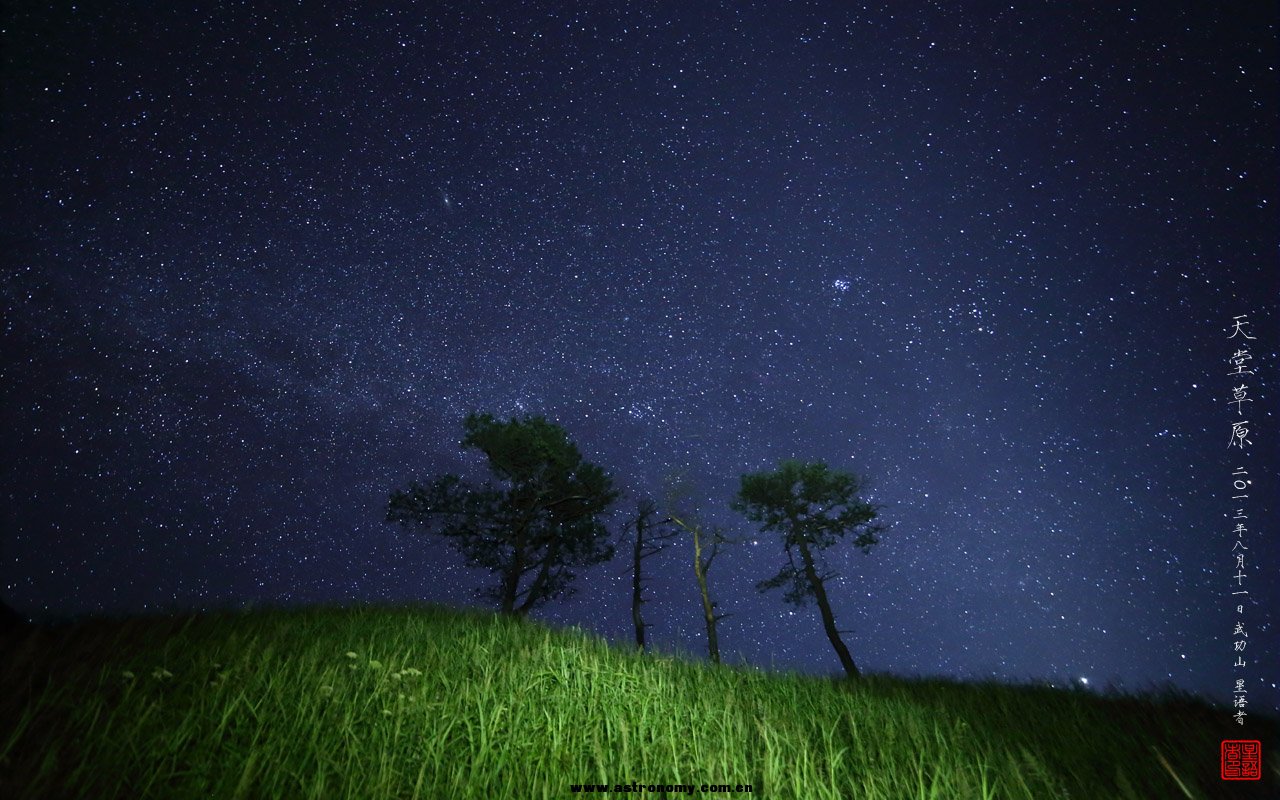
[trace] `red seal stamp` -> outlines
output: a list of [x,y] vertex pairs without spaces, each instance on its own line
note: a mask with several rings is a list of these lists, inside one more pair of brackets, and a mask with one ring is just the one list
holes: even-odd
[[1257,740],[1222,740],[1221,745],[1221,779],[1226,780],[1261,780],[1261,742]]

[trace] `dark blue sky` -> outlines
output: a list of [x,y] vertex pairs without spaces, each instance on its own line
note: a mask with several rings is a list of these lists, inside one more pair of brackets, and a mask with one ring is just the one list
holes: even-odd
[[[507,3],[276,10],[219,3],[99,8],[18,1],[6,11],[0,165],[9,187],[3,202],[3,595],[28,616],[288,602],[428,599],[470,605],[482,580],[439,542],[383,523],[389,491],[447,470],[482,476],[482,460],[457,448],[466,412],[547,415],[629,492],[617,520],[676,467],[694,476],[704,516],[743,541],[715,563],[711,585],[725,611],[721,648],[753,663],[830,674],[840,668],[812,609],[798,612],[751,586],[776,572],[782,550],[727,508],[740,475],[794,456],[865,475],[889,529],[872,553],[831,552],[833,605],[855,659],[866,671],[1143,685],[1164,681],[1222,698],[1244,677],[1253,703],[1277,706],[1276,513],[1277,100],[1275,4],[1148,3],[1100,11],[1073,4],[630,3],[579,10]],[[651,641],[705,653],[687,541],[649,564]],[[629,641],[628,566],[622,558],[582,576],[579,593],[536,614]],[[1232,316],[1251,322],[1250,447],[1230,451]],[[1252,471],[1245,612],[1234,612],[1230,479],[1239,464]],[[1232,625],[1240,618],[1249,635],[1245,669],[1233,668]]]

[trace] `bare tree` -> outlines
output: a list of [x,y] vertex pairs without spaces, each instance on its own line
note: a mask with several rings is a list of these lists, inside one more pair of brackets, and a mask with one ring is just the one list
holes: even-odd
[[694,568],[706,626],[710,659],[714,663],[720,663],[717,628],[718,622],[731,614],[716,614],[717,603],[711,599],[707,577],[711,565],[723,545],[734,543],[717,527],[706,528],[697,517],[695,511],[681,509],[682,501],[686,501],[689,490],[688,484],[678,478],[668,478],[667,504],[668,520],[690,534],[693,542]]
[[657,504],[650,498],[644,497],[637,502],[637,515],[629,522],[629,527],[635,527],[635,536],[633,550],[632,588],[632,617],[635,629],[637,647],[643,653],[646,649],[646,629],[648,625],[642,618],[641,607],[644,602],[643,595],[642,560],[660,552],[663,548],[661,543],[676,537],[678,532],[653,519],[658,513]]

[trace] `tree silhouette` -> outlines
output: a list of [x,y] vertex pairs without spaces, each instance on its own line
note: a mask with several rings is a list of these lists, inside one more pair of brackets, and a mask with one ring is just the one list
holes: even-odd
[[536,416],[502,423],[489,414],[469,414],[464,423],[465,435],[460,446],[482,450],[499,485],[489,482],[473,487],[452,474],[441,475],[426,487],[415,482],[390,494],[386,521],[433,530],[447,538],[466,558],[469,566],[486,568],[498,574],[498,585],[480,592],[498,602],[502,613],[522,615],[556,596],[572,592],[573,569],[609,560],[614,554],[607,529],[597,518],[618,496],[611,479],[600,467],[585,461],[562,427]]
[[662,551],[662,542],[673,538],[677,535],[676,531],[663,527],[662,521],[652,521],[658,512],[656,504],[652,499],[645,497],[637,501],[637,514],[628,525],[636,530],[633,549],[632,588],[632,617],[635,629],[637,647],[643,653],[646,648],[646,629],[649,624],[644,622],[641,611],[641,605],[646,601],[643,599],[642,560]]
[[719,527],[705,528],[693,509],[682,509],[681,505],[686,503],[690,488],[687,483],[675,477],[669,477],[666,501],[669,521],[690,533],[692,539],[694,572],[699,591],[707,634],[710,661],[720,663],[717,626],[719,621],[731,615],[715,613],[718,603],[711,600],[707,577],[708,572],[722,545],[733,543]]
[[822,552],[852,531],[857,533],[852,545],[868,553],[884,526],[874,522],[879,510],[857,498],[861,481],[851,474],[831,470],[822,462],[808,463],[787,459],[776,471],[743,475],[733,508],[762,526],[763,531],[781,533],[787,562],[775,577],[757,584],[757,589],[762,592],[785,586],[784,601],[801,607],[811,598],[816,599],[825,631],[847,675],[856,679],[859,672],[837,628],[824,583],[836,574],[820,563]]

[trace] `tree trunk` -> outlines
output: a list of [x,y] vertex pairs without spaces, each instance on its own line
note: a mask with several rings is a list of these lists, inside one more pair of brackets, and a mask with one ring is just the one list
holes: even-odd
[[524,561],[522,548],[516,547],[511,564],[503,577],[500,612],[509,616],[514,613],[520,578],[524,568]]
[[533,607],[544,599],[545,587],[551,568],[552,564],[558,562],[558,550],[552,543],[547,549],[543,557],[537,574],[529,587],[523,603],[515,609],[515,613],[521,616],[526,616]]
[[701,557],[701,545],[699,532],[696,525],[691,531],[693,536],[695,557],[694,562],[695,572],[699,587],[707,631],[709,652],[710,658],[713,663],[720,664],[720,657],[716,627],[717,620],[709,594],[704,563]]
[[501,602],[500,612],[507,615],[515,614],[515,605],[518,595],[519,583],[525,569],[525,535],[527,522],[522,522],[516,533],[516,538],[513,548],[512,560],[507,571],[503,575]]
[[802,559],[805,574],[813,590],[820,612],[825,631],[847,675],[851,678],[859,678],[860,674],[847,648],[839,634],[823,582],[819,577],[814,566],[813,560],[807,545],[803,539],[799,539],[797,543]]
[[635,629],[636,645],[641,652],[645,652],[645,624],[641,616],[642,593],[641,570],[643,524],[637,523],[636,537],[633,556],[634,560],[632,588],[632,617]]

